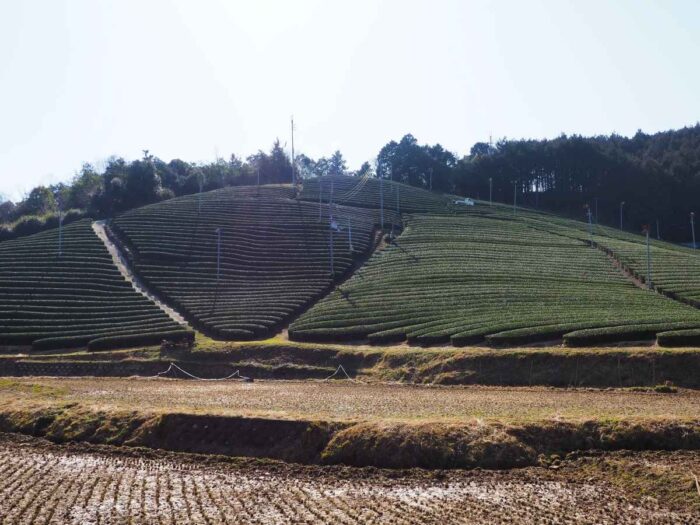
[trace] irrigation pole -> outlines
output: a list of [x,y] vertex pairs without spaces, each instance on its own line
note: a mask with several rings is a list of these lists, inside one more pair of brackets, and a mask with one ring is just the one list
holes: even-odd
[[590,208],[591,207],[587,205],[587,213],[589,229],[590,244],[592,248],[593,246],[593,236],[592,217],[592,213]]
[[219,284],[220,278],[220,269],[221,247],[221,228],[216,228],[217,238],[217,282],[217,289]]
[[647,260],[647,288],[651,290],[653,285],[652,282],[652,267],[650,247],[649,225],[645,226],[646,238]]
[[198,205],[198,214],[201,213],[201,203],[202,199],[203,183],[203,178],[200,172],[198,179],[199,179],[199,184]]
[[296,185],[295,162],[294,139],[294,125],[293,114],[291,117],[291,154],[292,160],[291,158],[292,164],[292,185]]
[[334,257],[333,234],[333,204],[334,182],[333,178],[331,176],[331,188],[329,202],[329,242],[330,264],[330,274],[332,281],[334,277]]
[[693,249],[696,249],[695,231],[694,224],[694,212],[691,212],[690,215],[691,228],[692,236]]
[[384,227],[383,199],[383,177],[382,175],[378,173],[379,177],[380,192],[380,224],[382,231]]
[[58,211],[59,215],[58,220],[59,224],[58,231],[58,257],[62,257],[62,239],[63,235],[62,233],[63,215],[62,208],[60,204],[59,205]]
[[595,210],[595,222],[597,226],[598,224],[598,199],[596,196],[594,200]]
[[397,214],[401,215],[400,214],[400,188],[397,184],[396,191],[396,208]]
[[620,206],[620,230],[624,229],[623,228],[623,210],[625,203],[625,201],[621,201]]
[[492,177],[489,177],[489,205],[492,206]]

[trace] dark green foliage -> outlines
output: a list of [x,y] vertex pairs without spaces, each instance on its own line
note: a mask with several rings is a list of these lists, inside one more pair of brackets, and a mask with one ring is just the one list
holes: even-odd
[[88,345],[88,350],[93,351],[104,350],[143,345],[152,345],[161,343],[164,340],[177,344],[183,344],[192,345],[194,342],[194,332],[187,330],[173,330],[169,331],[157,332],[149,334],[135,334],[103,337],[91,340]]
[[34,350],[45,350],[86,346],[92,339],[120,335],[138,335],[170,332],[181,328],[151,302],[136,292],[122,277],[104,246],[92,230],[90,219],[85,219],[63,227],[62,255],[58,256],[58,233],[56,229],[0,243],[0,345],[32,345]]

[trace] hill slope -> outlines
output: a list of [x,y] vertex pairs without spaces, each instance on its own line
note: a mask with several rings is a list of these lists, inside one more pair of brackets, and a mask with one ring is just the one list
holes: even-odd
[[[473,344],[485,341],[492,344],[520,344],[564,337],[567,344],[576,345],[646,339],[660,332],[700,328],[700,311],[638,287],[611,263],[604,253],[583,240],[589,236],[583,224],[525,210],[514,213],[510,207],[479,205],[458,210],[454,216],[411,215],[407,218],[405,231],[392,246],[371,258],[365,267],[339,289],[316,305],[291,325],[289,333],[292,339],[322,341],[368,338],[372,342],[404,341],[421,344]],[[679,261],[700,260],[696,255],[667,247],[655,247],[655,251],[669,253],[667,275],[677,275]],[[610,236],[599,240],[613,246],[624,243],[638,250],[644,247],[635,239],[623,241]]]
[[156,343],[165,338],[182,338],[188,333],[168,317],[150,301],[136,292],[121,276],[104,246],[91,229],[91,221],[86,219],[63,228],[62,255],[58,255],[58,229],[52,230],[14,240],[0,243],[0,345],[33,345],[34,349],[68,348],[89,345],[95,349],[134,344]]
[[[270,336],[292,317],[328,291],[334,280],[348,272],[356,261],[374,245],[374,227],[378,220],[377,211],[370,209],[335,206],[332,212],[339,231],[330,231],[328,205],[287,199],[289,189],[263,189],[259,198],[253,190],[247,192],[240,188],[228,188],[184,197],[130,211],[113,221],[112,227],[130,249],[133,266],[147,284],[170,304],[174,306],[198,328],[213,336],[228,339],[249,339]],[[220,228],[221,251],[218,255],[217,232]],[[217,279],[217,259],[220,272]]]

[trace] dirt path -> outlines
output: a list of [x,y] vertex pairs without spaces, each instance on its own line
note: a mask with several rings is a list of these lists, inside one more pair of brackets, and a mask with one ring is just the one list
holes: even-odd
[[[206,524],[369,523],[428,524],[583,523],[653,524],[698,523],[696,495],[685,487],[689,479],[674,477],[674,470],[699,467],[697,456],[668,453],[575,458],[562,461],[556,469],[537,467],[512,471],[437,472],[368,470],[339,467],[308,467],[274,462],[264,463],[182,454],[122,450],[109,446],[53,445],[41,440],[0,433],[0,494],[0,514],[5,524],[59,523],[63,524],[116,523]],[[629,479],[645,489],[646,497],[621,482],[616,470],[625,470]],[[648,484],[651,474],[664,485]]]
[[186,320],[177,312],[148,291],[147,287],[143,283],[130,269],[128,262],[119,249],[109,237],[106,231],[105,221],[94,221],[92,227],[98,237],[104,244],[111,256],[115,265],[123,276],[133,287],[138,292],[153,302],[174,321],[184,326],[188,325]]
[[216,415],[342,421],[423,421],[470,422],[474,421],[537,422],[544,420],[631,419],[638,421],[659,419],[696,420],[700,411],[700,390],[682,390],[674,394],[634,391],[627,389],[555,389],[544,387],[442,387],[352,383],[348,381],[257,381],[250,383],[235,381],[195,381],[172,379],[123,378],[28,378],[9,378],[0,382],[0,405],[12,406],[15,402],[63,404],[79,403],[83,406],[97,410],[203,413]]

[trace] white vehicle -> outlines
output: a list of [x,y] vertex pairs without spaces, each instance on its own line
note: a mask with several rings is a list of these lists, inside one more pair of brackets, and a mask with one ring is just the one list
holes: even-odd
[[469,198],[465,198],[463,199],[458,199],[454,201],[454,204],[459,205],[475,206],[475,202],[473,199]]

